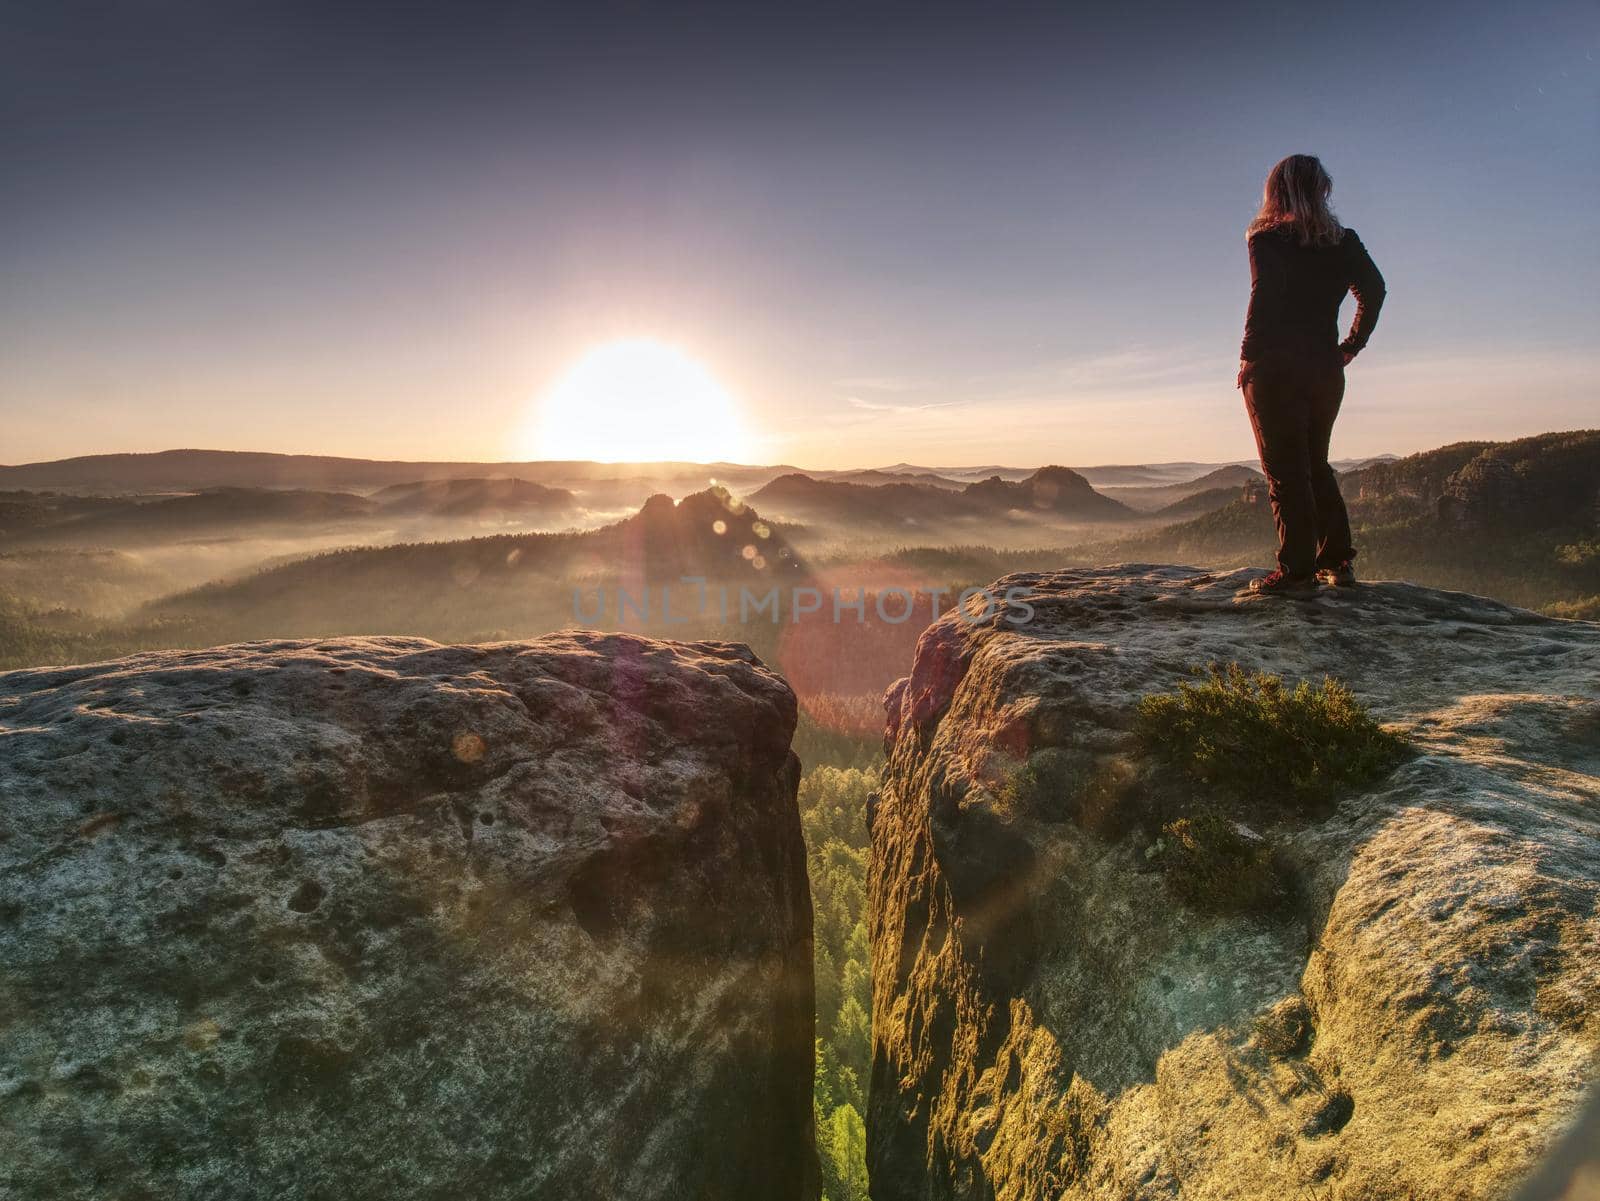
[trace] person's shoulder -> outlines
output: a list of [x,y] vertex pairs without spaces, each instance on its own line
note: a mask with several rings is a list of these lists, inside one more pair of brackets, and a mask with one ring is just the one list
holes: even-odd
[[1348,248],[1356,248],[1362,246],[1362,241],[1354,229],[1346,225],[1342,230],[1340,241],[1340,246]]

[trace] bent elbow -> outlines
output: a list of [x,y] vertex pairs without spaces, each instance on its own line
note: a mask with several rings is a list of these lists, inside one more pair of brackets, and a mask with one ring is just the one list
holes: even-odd
[[1363,309],[1375,311],[1382,306],[1387,296],[1387,290],[1384,283],[1380,278],[1351,288],[1358,305]]

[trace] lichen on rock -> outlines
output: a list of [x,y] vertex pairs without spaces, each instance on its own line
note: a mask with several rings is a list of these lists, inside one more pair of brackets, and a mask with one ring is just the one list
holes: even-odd
[[[1032,623],[974,625],[949,617],[925,633],[910,675],[886,697],[888,766],[871,818],[875,1038],[867,1148],[875,1200],[1327,1196],[1502,1198],[1571,1120],[1600,1045],[1600,815],[1600,627],[1551,620],[1478,598],[1395,583],[1325,591],[1309,603],[1238,596],[1248,574],[1134,565],[1007,577],[992,588],[1031,587]],[[1277,902],[1218,909],[1192,903],[1150,851],[1174,787],[1139,739],[1138,703],[1214,661],[1311,682],[1333,675],[1412,748],[1388,773],[1302,811],[1261,803],[1266,825],[1240,830],[1241,847],[1263,832],[1288,885]]]

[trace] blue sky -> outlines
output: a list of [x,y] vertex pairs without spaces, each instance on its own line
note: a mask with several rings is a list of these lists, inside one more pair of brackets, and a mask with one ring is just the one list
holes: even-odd
[[184,445],[418,458],[527,457],[531,416],[567,368],[598,342],[643,337],[670,341],[711,373],[745,413],[747,458],[825,466],[918,462],[1088,463],[1249,457],[1251,441],[1232,383],[1248,282],[1242,235],[1270,163],[1292,151],[1319,153],[1335,176],[1335,210],[1360,232],[1390,282],[1390,302],[1368,352],[1353,365],[1335,453],[1355,455],[1593,425],[1600,408],[1600,67],[1600,8],[1591,3],[1319,6],[798,3],[781,5],[169,3],[0,7],[0,145],[11,179],[0,197],[0,462]]

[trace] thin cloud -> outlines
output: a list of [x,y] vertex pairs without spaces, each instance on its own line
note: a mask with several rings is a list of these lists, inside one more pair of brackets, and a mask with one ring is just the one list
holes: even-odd
[[837,389],[889,392],[906,392],[928,387],[932,385],[932,381],[903,376],[862,376],[844,378],[832,381],[832,386]]
[[872,412],[898,414],[911,414],[932,410],[956,407],[966,402],[954,400],[913,404],[901,404],[870,401],[854,395],[845,398],[850,405],[858,409]]

